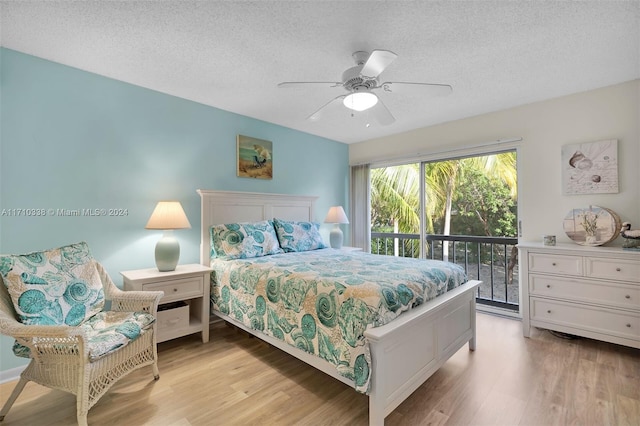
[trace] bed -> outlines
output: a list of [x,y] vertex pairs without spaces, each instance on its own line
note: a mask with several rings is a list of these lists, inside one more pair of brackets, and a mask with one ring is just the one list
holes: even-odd
[[[212,267],[212,313],[369,396],[369,424],[384,425],[384,418],[392,411],[466,343],[474,351],[476,342],[475,311],[475,293],[480,281],[467,281],[457,265],[381,256],[322,248],[282,254],[270,245],[268,236],[262,246],[268,247],[265,252],[237,258],[218,255],[219,259],[212,259],[212,233],[229,231],[223,224],[270,222],[275,224],[280,238],[283,225],[313,222],[316,197],[257,193],[197,190],[201,197],[201,264]],[[355,321],[336,319],[335,306],[347,312]],[[278,296],[272,289],[282,282],[289,292]],[[338,345],[335,334],[340,334],[347,342],[343,347]],[[252,278],[237,279],[241,270]],[[426,270],[413,270],[413,265],[420,263]],[[433,283],[422,283],[424,276],[429,278]],[[371,298],[378,293],[382,296],[380,300]],[[224,254],[224,249],[218,245],[218,252]],[[380,291],[374,289],[375,284],[382,286]],[[385,264],[375,270],[382,259]]]

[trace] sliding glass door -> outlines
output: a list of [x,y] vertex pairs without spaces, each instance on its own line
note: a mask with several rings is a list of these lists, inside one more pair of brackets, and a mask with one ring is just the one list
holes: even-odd
[[478,301],[517,310],[518,299],[517,262],[517,183],[516,150],[483,155],[371,168],[371,253],[408,257],[439,259],[464,265],[469,276],[488,283],[479,290]]

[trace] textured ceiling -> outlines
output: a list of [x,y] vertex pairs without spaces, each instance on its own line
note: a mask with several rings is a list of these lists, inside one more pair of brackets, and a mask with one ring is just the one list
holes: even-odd
[[[2,46],[126,82],[342,142],[351,143],[640,78],[640,1],[391,1],[263,1],[259,2],[183,1],[0,1]],[[282,89],[275,86],[282,81],[339,81],[344,70],[355,65],[351,56],[357,50],[388,49],[399,56],[382,74],[382,80],[442,83],[453,85],[453,93],[446,97],[426,98],[408,90],[377,93],[397,120],[393,125],[380,126],[364,113],[352,115],[338,103],[317,123],[305,118],[334,97],[343,93],[344,88],[316,87]]]

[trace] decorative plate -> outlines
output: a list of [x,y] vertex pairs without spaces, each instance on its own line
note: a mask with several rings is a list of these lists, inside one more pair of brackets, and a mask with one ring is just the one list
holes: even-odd
[[573,209],[565,216],[563,227],[565,232],[569,238],[579,245],[590,246],[599,246],[611,242],[619,235],[621,227],[621,221],[618,215],[611,210],[603,207],[595,206],[588,206],[590,207]]

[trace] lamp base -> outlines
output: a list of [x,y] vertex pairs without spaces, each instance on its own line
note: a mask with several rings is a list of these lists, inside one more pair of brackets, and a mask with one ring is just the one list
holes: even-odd
[[163,236],[157,243],[155,249],[155,259],[158,270],[162,272],[174,271],[178,263],[180,254],[180,247],[178,241],[173,235],[172,231],[168,230],[164,232]]
[[343,233],[340,228],[339,224],[335,224],[334,228],[330,231],[330,244],[331,248],[338,249],[342,248],[343,242]]

